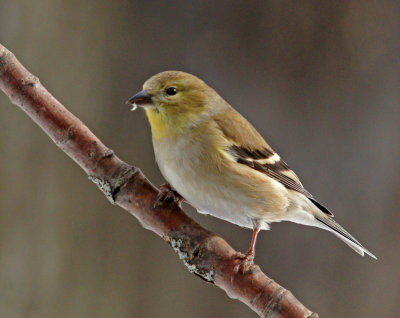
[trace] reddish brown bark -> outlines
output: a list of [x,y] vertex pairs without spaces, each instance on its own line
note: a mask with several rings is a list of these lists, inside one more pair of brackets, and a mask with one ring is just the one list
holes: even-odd
[[27,71],[11,52],[0,44],[0,87],[11,100],[31,117],[58,146],[80,166],[99,187],[111,202],[120,206],[136,217],[144,227],[156,233],[170,244],[190,271],[207,281],[223,289],[229,296],[240,300],[262,317],[289,317],[294,318],[319,317],[302,305],[292,294],[264,274],[257,265],[251,266],[244,274],[234,270],[239,263],[238,254],[225,240],[205,229],[191,219],[174,203],[164,204],[154,207],[158,191],[145,177],[139,169],[122,161],[93,134],[81,121],[72,114],[43,87],[37,78]]

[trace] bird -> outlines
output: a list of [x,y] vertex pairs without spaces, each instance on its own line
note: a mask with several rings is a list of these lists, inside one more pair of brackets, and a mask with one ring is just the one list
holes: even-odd
[[158,199],[173,199],[179,203],[186,201],[200,213],[211,215],[253,231],[250,247],[242,258],[244,262],[252,264],[255,256],[255,245],[259,230],[268,230],[271,223],[285,221],[316,227],[331,232],[360,255],[366,254],[376,259],[375,255],[370,252],[347,231],[333,219],[333,213],[315,199],[313,195],[305,189],[297,176],[248,121],[227,102],[212,88],[199,78],[189,73],[178,71],[164,71],[149,78],[143,85],[143,89],[126,102],[135,110],[138,106],[144,109],[151,127],[153,147],[157,164],[167,184],[163,185]]

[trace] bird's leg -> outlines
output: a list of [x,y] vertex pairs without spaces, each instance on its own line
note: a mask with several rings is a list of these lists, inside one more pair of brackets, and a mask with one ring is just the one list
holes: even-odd
[[253,231],[251,244],[245,256],[245,259],[249,262],[253,262],[255,255],[255,246],[257,237],[260,230],[260,228],[259,227],[255,225],[253,228]]
[[239,257],[241,260],[239,264],[235,266],[235,270],[236,272],[240,270],[241,272],[245,272],[248,267],[253,264],[253,262],[255,255],[255,246],[257,237],[260,230],[260,226],[258,222],[254,222],[253,225],[253,231],[251,243],[249,249],[245,255],[241,254]]
[[174,201],[180,208],[182,201],[183,203],[184,199],[169,183],[166,183],[159,186],[159,190],[160,190],[157,196],[156,201],[154,205],[154,207],[156,207],[163,203],[163,202],[171,200]]

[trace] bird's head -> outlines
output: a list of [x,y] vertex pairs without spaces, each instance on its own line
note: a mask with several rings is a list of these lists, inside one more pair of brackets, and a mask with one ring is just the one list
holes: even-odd
[[126,103],[139,106],[144,108],[151,124],[153,132],[168,127],[178,130],[196,123],[207,114],[213,112],[214,106],[222,103],[215,103],[220,98],[218,94],[201,80],[195,76],[187,73],[176,71],[166,71],[153,76],[144,83],[143,90],[131,97]]

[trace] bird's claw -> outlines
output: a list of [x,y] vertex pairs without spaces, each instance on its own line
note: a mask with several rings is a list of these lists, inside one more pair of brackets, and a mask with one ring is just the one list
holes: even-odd
[[181,203],[185,200],[184,199],[179,193],[174,190],[172,186],[168,183],[166,183],[159,186],[159,192],[153,207],[155,208],[162,204],[163,202],[172,201],[176,203],[179,207],[181,207]]
[[237,273],[245,274],[247,272],[251,270],[254,265],[254,253],[249,252],[245,254],[243,254],[239,252],[240,253],[235,254],[234,257],[234,258],[239,259],[238,263],[234,268],[234,272]]

